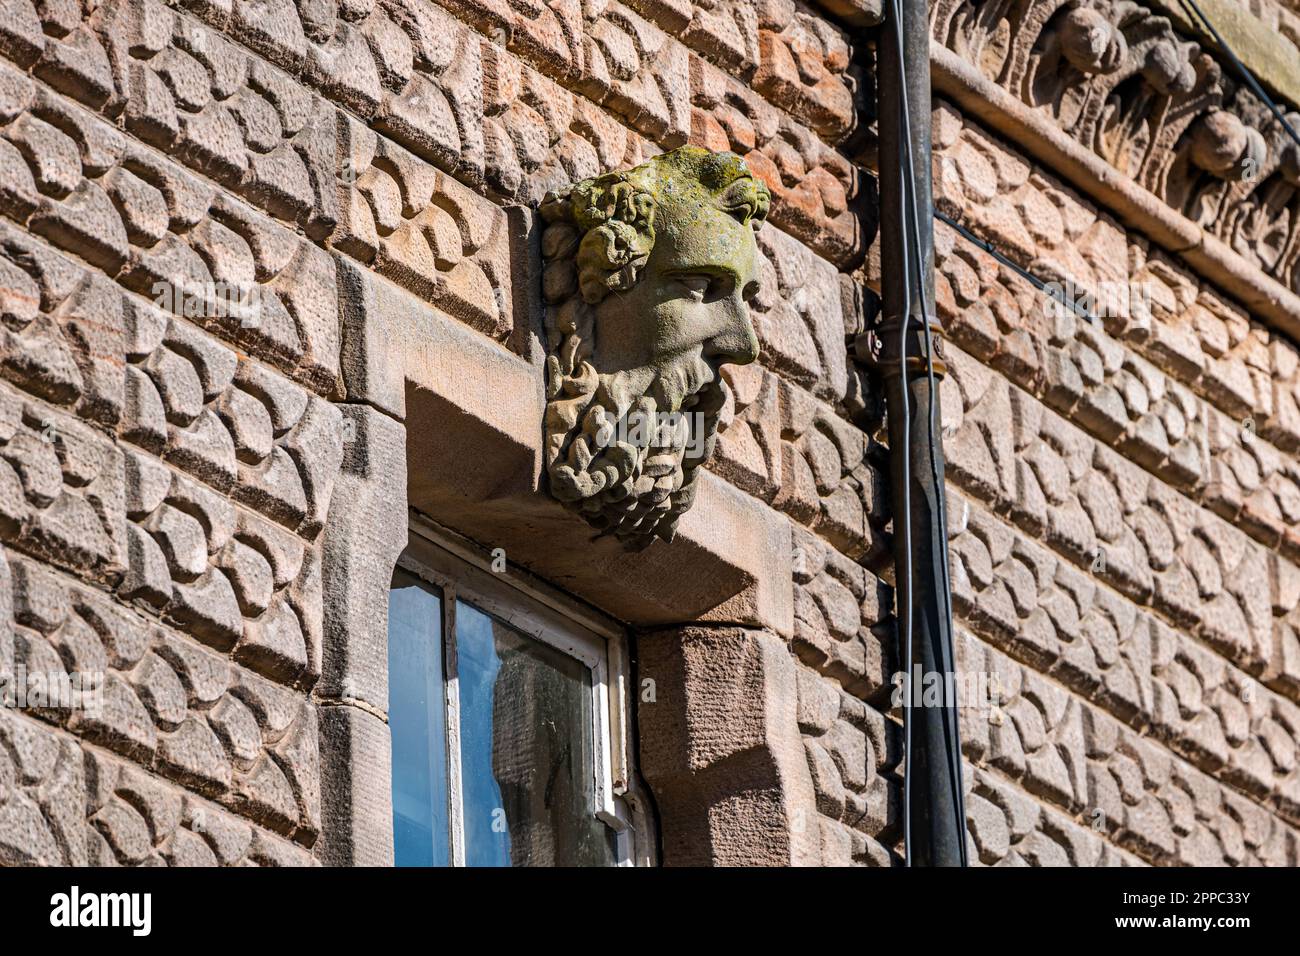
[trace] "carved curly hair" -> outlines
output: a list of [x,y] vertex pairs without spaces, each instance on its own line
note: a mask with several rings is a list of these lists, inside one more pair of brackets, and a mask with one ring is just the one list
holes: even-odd
[[539,210],[547,223],[559,227],[547,260],[558,266],[575,239],[578,286],[587,304],[598,305],[610,291],[626,291],[636,284],[654,243],[657,196],[687,202],[695,192],[699,200],[736,215],[742,223],[753,223],[756,229],[766,218],[770,204],[770,193],[765,184],[754,178],[741,158],[731,153],[714,153],[689,145],[661,155],[631,170],[610,173],[574,184],[561,192],[547,193]]

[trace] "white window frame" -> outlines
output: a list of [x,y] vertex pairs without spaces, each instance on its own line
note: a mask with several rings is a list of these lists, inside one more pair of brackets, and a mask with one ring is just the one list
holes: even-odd
[[597,818],[614,832],[616,865],[627,866],[649,863],[648,814],[641,812],[628,747],[629,679],[625,628],[508,562],[505,554],[488,551],[411,510],[408,543],[397,565],[441,590],[447,749],[449,838],[452,866],[465,866],[465,856],[461,782],[459,685],[457,676],[455,615],[457,598],[465,600],[497,620],[583,663],[591,673],[594,789]]

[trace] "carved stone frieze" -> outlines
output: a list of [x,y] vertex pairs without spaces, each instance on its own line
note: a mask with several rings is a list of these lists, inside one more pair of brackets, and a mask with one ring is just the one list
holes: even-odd
[[[1068,135],[1293,292],[1300,289],[1300,244],[1294,224],[1300,220],[1300,150],[1266,107],[1209,48],[1183,35],[1168,17],[1130,0],[939,0],[932,13],[934,38],[1027,105],[1050,115]],[[1293,127],[1300,122],[1300,114],[1282,104]]]

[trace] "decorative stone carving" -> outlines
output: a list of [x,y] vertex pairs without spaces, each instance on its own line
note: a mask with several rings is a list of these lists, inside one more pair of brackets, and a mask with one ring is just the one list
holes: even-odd
[[758,252],[753,233],[768,215],[770,192],[736,155],[683,147],[635,168],[587,180],[546,198],[540,211],[548,224],[542,240],[548,341],[545,460],[553,494],[603,532],[614,534],[630,548],[646,547],[656,536],[671,541],[677,522],[693,500],[695,472],[712,451],[727,391],[719,372],[725,363],[746,364],[755,360],[759,349],[747,303],[758,291]]
[[[1047,805],[1054,805],[1088,824],[1089,844],[1099,835],[1145,862],[1160,865],[1293,865],[1300,839],[1295,829],[1240,793],[1099,710],[1084,706],[1080,698],[959,630],[958,661],[965,671],[991,674],[998,690],[996,709],[971,708],[963,713],[963,751],[981,771],[974,774],[978,791],[983,781],[1011,778]],[[1057,862],[1089,865],[1101,848],[1094,845],[1090,853],[1071,852]],[[1270,762],[1258,740],[1273,741],[1268,732],[1257,738],[1252,727],[1251,744],[1265,763]],[[1056,850],[1037,862],[1052,866]],[[1177,707],[1173,701],[1162,700],[1157,709]],[[991,846],[982,844],[981,855],[988,856]],[[1287,811],[1287,798],[1278,801]]]
[[[1,61],[0,86],[7,90],[0,111],[0,201],[4,247],[33,246],[39,236],[56,249],[75,254],[129,290],[187,318],[271,363],[320,393],[334,394],[338,386],[338,310],[330,254],[223,190]],[[104,393],[91,400],[92,416],[105,421],[114,418]],[[232,292],[258,308],[252,314],[222,305]],[[101,368],[92,384],[101,394],[108,386],[107,369]],[[105,329],[96,348],[113,348]]]
[[[1238,82],[1233,69],[1210,47],[1184,37],[1170,17],[1130,0],[938,0],[932,12],[933,38],[974,66],[986,78],[1054,120],[1062,131],[1291,291],[1300,290],[1300,244],[1293,238],[1300,213],[1300,152],[1258,97]],[[1300,115],[1288,110],[1293,127]]]
[[[150,785],[179,804],[179,796],[158,786],[157,777],[175,782],[236,814],[307,848],[313,845],[321,827],[319,753],[316,707],[293,689],[264,678],[170,628],[155,625],[94,589],[10,551],[0,555],[0,627],[12,636],[12,661],[31,675],[100,674],[99,707],[30,707],[0,721],[0,754],[11,746],[5,739],[37,718],[153,772]],[[114,835],[122,815],[118,810],[95,814],[111,796],[111,775],[79,801],[118,855],[138,862],[150,853],[146,844],[139,853],[125,853]],[[0,823],[0,860],[6,860],[6,827]],[[53,798],[54,780],[40,789],[43,800]],[[64,737],[47,737],[47,749]],[[141,802],[127,801],[144,813]]]

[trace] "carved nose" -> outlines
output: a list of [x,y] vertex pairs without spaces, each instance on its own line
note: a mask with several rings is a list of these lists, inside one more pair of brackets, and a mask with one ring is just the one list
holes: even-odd
[[706,357],[717,359],[721,365],[727,363],[741,365],[752,363],[758,358],[759,344],[749,314],[748,306],[742,300],[738,300],[728,311],[727,319],[723,328],[707,341],[705,348]]

